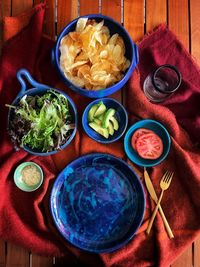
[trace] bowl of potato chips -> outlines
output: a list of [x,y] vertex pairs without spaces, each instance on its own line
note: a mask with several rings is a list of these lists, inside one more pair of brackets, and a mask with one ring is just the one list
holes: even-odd
[[52,51],[52,62],[62,79],[70,89],[82,95],[92,98],[101,98],[112,94],[123,87],[130,77],[138,62],[138,49],[132,40],[125,28],[111,18],[100,14],[92,14],[77,18],[67,25],[60,34]]

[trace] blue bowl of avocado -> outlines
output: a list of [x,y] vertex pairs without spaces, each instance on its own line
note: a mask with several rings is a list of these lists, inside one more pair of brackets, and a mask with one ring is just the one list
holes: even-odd
[[110,98],[102,98],[92,101],[85,109],[82,118],[82,124],[85,131],[88,136],[98,142],[106,144],[114,142],[121,138],[125,131],[127,127],[128,121],[128,117],[127,112],[123,106],[123,105],[114,99]]

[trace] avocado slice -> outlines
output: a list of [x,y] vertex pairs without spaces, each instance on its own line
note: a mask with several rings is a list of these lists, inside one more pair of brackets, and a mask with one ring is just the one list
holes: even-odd
[[102,122],[102,126],[105,128],[108,128],[109,122],[111,117],[113,117],[115,113],[115,110],[111,108],[109,108],[106,112],[104,116],[104,118]]
[[98,107],[94,114],[94,117],[97,117],[104,113],[106,111],[106,107],[102,101],[101,100],[98,104],[97,103]]
[[88,113],[88,121],[91,122],[94,120],[94,115],[98,108],[98,104],[94,104],[96,105],[93,105],[90,109]]
[[110,121],[112,122],[114,129],[114,130],[118,130],[119,128],[119,124],[116,118],[114,117],[110,117]]
[[110,122],[109,121],[108,128],[109,134],[112,135],[114,134],[114,128],[112,123]]
[[105,113],[101,114],[99,117],[98,115],[98,119],[102,122],[104,118]]
[[100,119],[98,118],[94,118],[94,121],[92,122],[96,123],[96,124],[101,126],[101,122],[102,123]]
[[106,139],[110,136],[109,135],[108,129],[103,128],[99,125],[94,122],[91,122],[90,124],[89,122],[89,126],[98,133],[105,137]]

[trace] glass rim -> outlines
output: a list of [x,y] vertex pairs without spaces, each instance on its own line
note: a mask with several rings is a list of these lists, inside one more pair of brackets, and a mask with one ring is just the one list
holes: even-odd
[[[166,94],[170,94],[176,91],[179,87],[181,83],[182,79],[181,75],[178,69],[174,66],[169,64],[164,64],[166,65],[162,65],[157,68],[153,73],[152,80],[153,86],[160,92]],[[175,72],[178,78],[178,81],[175,88],[174,89],[169,91],[165,91],[161,89],[158,87],[157,86],[154,80],[156,76],[156,75],[162,68],[166,68],[171,69]]]

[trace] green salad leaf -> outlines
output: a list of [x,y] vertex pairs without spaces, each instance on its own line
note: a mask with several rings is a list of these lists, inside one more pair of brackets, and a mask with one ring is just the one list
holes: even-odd
[[[10,123],[10,134],[12,139],[16,146],[22,146],[26,145],[31,148],[38,150],[42,152],[46,152],[58,149],[65,143],[71,134],[72,130],[74,129],[74,125],[72,121],[71,115],[69,111],[68,101],[66,97],[52,89],[47,91],[48,92],[41,96],[29,96],[25,95],[20,101],[18,105],[14,109],[14,114]],[[13,108],[12,106],[9,107]]]

